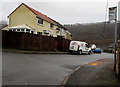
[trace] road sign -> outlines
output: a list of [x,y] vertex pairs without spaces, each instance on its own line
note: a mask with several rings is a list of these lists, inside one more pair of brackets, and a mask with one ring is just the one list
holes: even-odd
[[117,7],[113,7],[109,8],[109,21],[112,21],[117,19]]
[[120,0],[118,3],[118,22],[120,22]]

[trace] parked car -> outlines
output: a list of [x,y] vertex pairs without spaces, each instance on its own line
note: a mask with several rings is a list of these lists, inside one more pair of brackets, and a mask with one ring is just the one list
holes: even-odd
[[100,53],[101,55],[102,50],[101,52],[101,48],[97,48],[93,50],[93,53]]
[[81,54],[86,53],[90,55],[91,53],[91,49],[89,45],[85,42],[79,41],[71,41],[70,44],[69,48],[70,52],[71,53],[76,52],[81,55]]

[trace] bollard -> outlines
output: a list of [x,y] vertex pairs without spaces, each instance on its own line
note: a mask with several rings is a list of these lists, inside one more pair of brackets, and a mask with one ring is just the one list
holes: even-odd
[[118,42],[117,50],[117,54],[116,65],[116,73],[120,79],[120,39]]

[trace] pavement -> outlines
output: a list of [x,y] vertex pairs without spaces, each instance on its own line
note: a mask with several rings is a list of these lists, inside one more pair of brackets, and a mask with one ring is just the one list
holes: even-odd
[[96,86],[101,85],[102,87],[102,85],[115,87],[119,87],[120,85],[120,81],[116,75],[114,71],[114,67],[113,69],[114,64],[113,59],[105,58],[107,59],[102,59],[92,62],[91,62],[80,67],[73,71],[70,75],[65,78],[62,84],[62,87],[66,87],[71,85],[75,85],[73,87],[77,86],[78,85],[84,85],[88,86],[93,85],[91,86],[95,85],[93,86],[98,85]]
[[8,49],[4,48],[3,50],[2,48],[2,52],[7,52],[18,53],[31,54],[68,54],[70,52],[66,52],[56,51],[40,51],[28,50],[16,49]]

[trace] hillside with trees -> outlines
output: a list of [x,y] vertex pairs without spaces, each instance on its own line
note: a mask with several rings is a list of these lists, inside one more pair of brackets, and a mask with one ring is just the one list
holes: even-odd
[[[72,39],[74,40],[85,41],[89,43],[93,43],[97,45],[99,47],[105,48],[112,44],[114,41],[114,29],[115,25],[114,23],[104,22],[100,22],[98,23],[81,24],[67,24],[63,26],[68,29],[72,34]],[[120,40],[120,24],[118,24],[118,37]]]
[[1,29],[7,25],[7,22],[5,21],[0,21],[0,29]]

